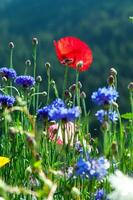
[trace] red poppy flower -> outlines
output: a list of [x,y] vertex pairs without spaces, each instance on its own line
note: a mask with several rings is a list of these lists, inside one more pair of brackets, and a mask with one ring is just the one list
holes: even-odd
[[80,62],[80,66],[78,69],[79,71],[83,71],[87,70],[90,66],[93,60],[92,52],[88,45],[79,39],[71,36],[67,37],[62,38],[56,42],[55,40],[54,43],[57,56],[61,64],[67,65],[72,68],[77,69],[77,66]]

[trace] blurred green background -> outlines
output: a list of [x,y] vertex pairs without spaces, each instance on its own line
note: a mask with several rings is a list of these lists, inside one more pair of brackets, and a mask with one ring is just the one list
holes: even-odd
[[[44,68],[44,63],[48,61],[51,63],[53,76],[61,90],[64,71],[64,67],[60,65],[56,57],[53,44],[53,39],[57,40],[62,37],[71,35],[79,38],[87,43],[91,48],[93,52],[94,60],[93,64],[89,70],[80,74],[80,79],[83,84],[83,88],[87,95],[87,105],[89,109],[92,105],[90,99],[89,100],[91,93],[99,87],[105,86],[110,67],[115,67],[118,72],[118,89],[120,93],[119,101],[121,108],[121,112],[130,111],[127,86],[129,82],[133,81],[133,24],[129,20],[129,16],[133,15],[133,0],[54,0],[1,0],[0,5],[0,67],[7,66],[9,65],[9,55],[8,42],[13,41],[15,45],[13,63],[15,68],[20,75],[24,72],[26,58],[32,60],[32,37],[37,37],[39,41],[37,65],[38,69],[38,74],[41,74],[44,79],[43,88],[46,86],[46,72]],[[69,84],[74,83],[75,71],[70,68],[69,73],[70,80]],[[33,74],[33,68],[31,65],[29,72]]]

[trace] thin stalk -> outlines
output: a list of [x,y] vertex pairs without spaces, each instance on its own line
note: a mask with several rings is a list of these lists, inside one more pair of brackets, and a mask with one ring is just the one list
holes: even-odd
[[64,81],[63,85],[62,98],[64,100],[65,91],[67,83],[68,73],[68,67],[65,67]]
[[48,82],[47,95],[47,106],[49,103],[50,98],[49,100],[50,95],[50,83],[51,79],[50,74],[50,70],[49,68],[47,72]]
[[80,102],[79,89],[78,85],[79,77],[79,72],[80,71],[76,70],[76,94],[77,100],[77,104],[80,108]]

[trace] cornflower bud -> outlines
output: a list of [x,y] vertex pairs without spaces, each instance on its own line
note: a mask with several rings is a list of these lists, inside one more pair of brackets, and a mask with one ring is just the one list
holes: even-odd
[[131,82],[130,84],[129,82],[128,89],[131,91],[133,91],[133,82]]
[[8,45],[10,49],[13,49],[14,47],[14,43],[13,42],[9,42],[9,45]]
[[37,76],[36,78],[36,82],[39,83],[43,82],[42,81],[42,77],[41,76]]
[[110,75],[115,76],[117,76],[117,71],[113,68],[111,68],[110,71]]
[[38,45],[38,39],[37,38],[33,38],[32,40],[32,44],[35,46]]

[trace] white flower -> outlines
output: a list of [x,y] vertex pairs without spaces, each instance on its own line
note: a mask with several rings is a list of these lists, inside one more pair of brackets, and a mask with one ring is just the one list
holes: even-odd
[[121,172],[120,171],[116,171],[114,175],[110,175],[109,180],[111,184],[113,189],[115,190],[109,194],[108,197],[111,200],[133,200],[133,178],[129,177],[130,176],[125,175]]

